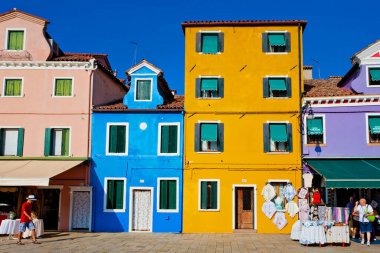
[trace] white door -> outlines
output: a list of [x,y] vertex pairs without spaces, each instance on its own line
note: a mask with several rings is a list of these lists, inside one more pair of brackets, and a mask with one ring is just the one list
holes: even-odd
[[90,191],[73,191],[72,196],[72,209],[71,228],[74,230],[89,230],[90,222],[90,200],[91,202],[90,195]]
[[135,231],[151,231],[151,204],[152,206],[151,199],[151,190],[133,190],[133,203],[132,208],[133,206],[132,215],[132,230]]

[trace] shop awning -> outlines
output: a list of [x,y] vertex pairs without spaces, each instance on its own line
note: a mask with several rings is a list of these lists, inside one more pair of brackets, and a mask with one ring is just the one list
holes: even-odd
[[310,167],[323,177],[327,188],[380,188],[380,159],[307,159],[306,161]]
[[308,135],[319,135],[323,134],[323,125],[322,118],[315,118],[313,119],[308,119],[307,122],[307,127]]
[[49,179],[78,165],[85,160],[66,161],[68,160],[0,160],[0,186],[49,186]]

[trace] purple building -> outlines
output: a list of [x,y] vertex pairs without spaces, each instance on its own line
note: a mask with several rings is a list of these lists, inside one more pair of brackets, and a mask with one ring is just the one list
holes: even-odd
[[[312,172],[313,176],[313,187],[322,188],[325,201],[334,206],[346,206],[350,196],[357,198],[364,197],[368,200],[374,200],[380,204],[380,40],[357,53],[352,58],[352,67],[344,77],[331,77],[327,79],[313,79],[305,80],[304,112],[303,117],[303,151],[304,173]],[[311,69],[307,67],[305,75],[311,76]]]

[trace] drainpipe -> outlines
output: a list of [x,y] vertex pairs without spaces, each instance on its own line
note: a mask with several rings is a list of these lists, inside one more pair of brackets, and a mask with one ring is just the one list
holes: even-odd
[[[92,113],[92,108],[93,94],[92,96],[93,91],[94,73],[98,67],[97,64],[96,60],[92,59],[90,62],[92,67],[90,70],[89,83],[90,83],[89,87],[88,114],[89,119],[88,120],[88,124],[87,153],[87,157],[91,157],[91,132],[92,116],[91,111]],[[88,186],[90,183],[90,178],[89,180],[90,175],[91,165],[91,159],[89,162],[89,167],[86,171],[86,185]]]
[[[303,127],[302,122],[303,124],[302,105],[302,98],[303,100],[302,87],[303,83],[302,82],[302,60],[301,49],[302,51],[301,42],[301,25],[302,24],[298,23],[298,67],[299,73],[298,71],[299,91],[299,108],[300,114],[299,118],[300,134],[300,159],[301,171],[303,168]],[[302,171],[301,173],[301,185],[302,183]]]

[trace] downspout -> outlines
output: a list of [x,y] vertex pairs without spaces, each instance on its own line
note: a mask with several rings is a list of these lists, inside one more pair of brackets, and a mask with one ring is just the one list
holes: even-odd
[[[92,96],[93,91],[94,73],[98,66],[96,60],[92,59],[93,60],[90,60],[92,68],[91,68],[90,72],[89,81],[90,85],[89,88],[88,117],[89,117],[88,122],[88,136],[87,141],[88,139],[87,146],[87,157],[90,158],[91,156],[91,134],[92,114],[92,108],[93,94]],[[89,167],[86,172],[86,183],[87,187],[90,183],[90,179],[91,161],[90,159],[89,166]]]
[[302,101],[303,97],[302,88],[303,83],[302,82],[302,58],[301,51],[302,53],[301,40],[301,25],[302,24],[298,23],[298,67],[299,73],[298,71],[299,89],[299,110],[300,114],[299,117],[300,137],[300,162],[301,168],[300,166],[301,172],[301,176],[300,180],[302,185],[302,180],[303,160],[303,129],[302,122],[303,124],[302,105]]

